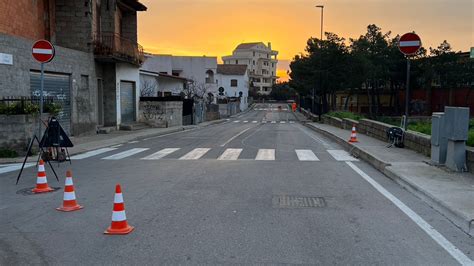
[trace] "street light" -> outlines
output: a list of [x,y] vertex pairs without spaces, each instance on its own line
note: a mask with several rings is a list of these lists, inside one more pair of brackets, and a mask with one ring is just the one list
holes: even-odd
[[[320,41],[324,40],[323,39],[323,23],[324,5],[317,5],[314,7],[322,9],[321,10],[321,20],[320,27],[321,25],[320,36]],[[322,47],[321,47],[320,66],[319,72],[320,76],[319,80],[320,84],[320,89],[322,93]],[[319,97],[319,121],[321,121],[322,107],[322,94],[321,92],[321,97]],[[315,94],[314,87],[313,88],[313,102],[312,100],[313,106],[313,111],[314,109],[314,98]]]

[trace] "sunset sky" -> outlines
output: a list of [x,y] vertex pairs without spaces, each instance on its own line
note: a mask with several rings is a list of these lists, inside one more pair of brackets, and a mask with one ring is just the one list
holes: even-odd
[[415,31],[421,36],[424,47],[435,47],[445,39],[457,50],[468,51],[474,44],[474,0],[291,0],[139,0],[148,7],[148,11],[139,13],[139,41],[147,52],[178,55],[198,55],[217,56],[219,60],[222,56],[230,54],[239,43],[261,41],[265,43],[272,42],[272,48],[279,51],[279,75],[285,80],[289,62],[295,55],[304,51],[306,40],[311,36],[319,37],[320,28],[320,9],[313,7],[320,4],[324,5],[324,30],[332,32],[347,38],[354,38],[365,33],[367,25],[373,23],[381,27],[383,31],[392,31],[393,35]]

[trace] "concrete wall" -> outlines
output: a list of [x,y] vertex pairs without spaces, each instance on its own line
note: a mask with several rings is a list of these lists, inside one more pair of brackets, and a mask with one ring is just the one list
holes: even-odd
[[183,106],[183,101],[144,101],[139,103],[139,121],[150,125],[156,127],[165,127],[182,126],[183,124],[182,118]]
[[[38,121],[37,116],[31,115],[0,115],[0,148],[3,149],[15,150],[21,155],[26,155],[26,150],[30,140],[37,131],[38,129]],[[43,120],[47,120],[48,115],[44,113]]]
[[[97,86],[96,65],[92,54],[66,48],[57,45],[55,58],[44,66],[47,73],[53,73],[70,75],[71,83],[71,114],[72,134],[77,135],[95,131],[95,126],[97,123]],[[17,37],[0,33],[0,53],[9,54],[13,56],[13,65],[0,64],[0,97],[7,96],[31,96],[30,83],[30,70],[40,71],[40,64],[33,59],[31,55],[31,48],[34,41],[20,37]],[[89,81],[88,90],[82,90],[81,83],[82,79],[81,76],[87,76]]]

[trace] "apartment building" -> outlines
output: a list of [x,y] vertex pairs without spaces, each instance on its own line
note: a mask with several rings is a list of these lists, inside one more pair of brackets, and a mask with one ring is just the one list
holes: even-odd
[[222,57],[224,64],[237,64],[235,65],[243,64],[248,66],[248,73],[250,81],[250,89],[261,95],[270,95],[272,87],[275,83],[277,79],[276,72],[278,60],[277,59],[278,51],[272,50],[271,43],[266,45],[262,42],[256,42],[254,43],[243,43],[238,45],[231,55]]
[[[98,125],[117,127],[125,123],[133,123],[138,118],[139,68],[144,59],[143,49],[137,42],[137,12],[148,9],[137,0],[18,0],[14,1],[0,0],[0,57],[9,60],[0,60],[0,72],[3,76],[0,80],[0,96],[22,96],[39,95],[39,78],[40,64],[31,57],[31,46],[37,39],[45,39],[53,43],[56,49],[55,58],[49,63],[45,64],[45,95],[53,97],[63,106],[58,117],[62,125],[70,134],[75,135],[94,131]],[[14,20],[10,14],[15,14]]]

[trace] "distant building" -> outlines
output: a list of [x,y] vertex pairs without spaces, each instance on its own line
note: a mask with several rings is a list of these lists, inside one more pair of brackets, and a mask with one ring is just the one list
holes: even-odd
[[222,95],[217,97],[237,98],[240,102],[240,110],[243,111],[247,109],[248,107],[249,80],[247,68],[247,65],[234,65],[219,64],[217,67],[217,84]]
[[226,56],[222,57],[224,64],[244,64],[248,66],[249,77],[250,81],[250,90],[253,90],[257,93],[263,95],[270,95],[272,87],[275,83],[277,79],[276,72],[278,60],[277,59],[278,51],[272,50],[270,42],[267,46],[262,42],[257,42],[255,43],[243,43],[237,46],[237,47],[230,56]]
[[215,97],[218,94],[217,89],[216,73],[217,69],[217,57],[195,56],[180,56],[147,54],[145,57],[145,62],[140,69],[140,78],[142,82],[141,92],[145,90],[148,85],[155,80],[157,81],[155,95],[152,96],[160,96],[160,93],[165,95],[169,94],[176,95],[181,93],[184,89],[183,80],[186,84],[191,82],[205,88],[207,96],[211,92]]

